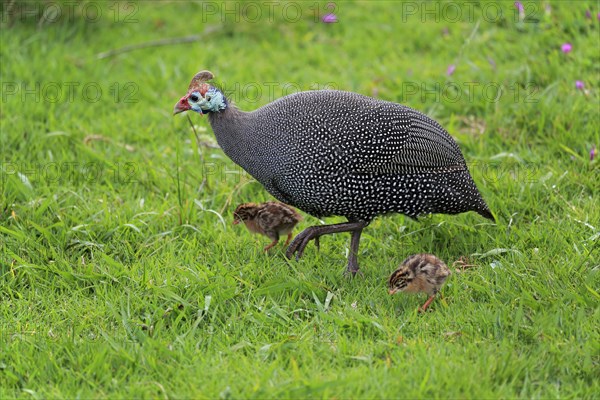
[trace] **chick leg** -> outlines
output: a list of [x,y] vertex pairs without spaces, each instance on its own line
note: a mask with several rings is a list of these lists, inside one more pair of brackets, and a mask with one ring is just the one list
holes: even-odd
[[262,250],[265,252],[267,252],[278,243],[279,239],[279,235],[277,232],[273,231],[266,231],[265,233],[267,237],[268,237],[273,241]]
[[435,295],[431,295],[425,303],[419,308],[419,312],[425,312],[429,306],[433,301],[434,300],[436,295],[434,294]]
[[290,242],[292,238],[292,233],[290,233],[292,232],[288,233],[286,242],[285,242],[284,246],[287,246]]
[[266,252],[267,252],[278,243],[278,239],[275,239],[268,245],[264,247],[263,251]]

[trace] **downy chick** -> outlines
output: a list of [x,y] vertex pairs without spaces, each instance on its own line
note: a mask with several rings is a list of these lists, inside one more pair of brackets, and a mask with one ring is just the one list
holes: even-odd
[[430,254],[414,254],[405,259],[398,269],[391,274],[388,283],[388,288],[390,295],[400,291],[412,293],[425,292],[430,296],[426,302],[420,307],[419,311],[424,312],[429,306],[445,281],[450,274],[450,271],[444,262],[435,256]]
[[288,205],[278,202],[271,201],[260,204],[250,203],[245,203],[238,206],[234,212],[234,219],[233,224],[244,223],[250,232],[265,235],[273,241],[263,249],[267,251],[278,243],[280,236],[287,235],[287,239],[284,245],[288,245],[292,237],[292,231],[298,222],[302,220],[302,216],[295,210]]

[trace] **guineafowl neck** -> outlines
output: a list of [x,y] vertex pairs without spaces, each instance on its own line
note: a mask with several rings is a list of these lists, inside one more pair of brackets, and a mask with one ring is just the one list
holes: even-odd
[[257,145],[256,140],[252,142],[250,113],[241,111],[234,106],[230,104],[227,108],[219,112],[209,114],[209,119],[218,143],[221,148],[227,156],[231,158],[233,161],[247,170],[252,163],[253,153],[252,149]]

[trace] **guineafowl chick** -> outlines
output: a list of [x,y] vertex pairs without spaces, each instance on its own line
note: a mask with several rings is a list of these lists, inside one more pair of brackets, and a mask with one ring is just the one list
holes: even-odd
[[280,202],[269,201],[261,204],[249,203],[245,203],[238,206],[234,212],[234,219],[233,224],[244,223],[250,232],[267,236],[273,241],[263,249],[266,252],[278,243],[280,236],[287,234],[286,247],[292,239],[292,231],[298,222],[302,220],[302,216],[292,208]]
[[390,295],[394,294],[399,291],[412,293],[425,292],[430,296],[426,302],[418,310],[422,312],[426,311],[450,273],[449,269],[444,262],[437,257],[431,254],[416,254],[410,256],[404,260],[398,269],[391,274],[388,284],[388,288]]

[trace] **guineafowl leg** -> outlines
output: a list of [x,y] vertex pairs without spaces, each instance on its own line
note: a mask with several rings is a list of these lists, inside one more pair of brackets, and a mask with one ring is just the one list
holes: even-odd
[[350,274],[353,276],[359,272],[359,268],[357,258],[359,244],[362,231],[363,227],[360,227],[352,232],[351,242],[347,268],[344,274]]
[[348,261],[348,271],[354,274],[358,271],[357,255],[360,238],[362,230],[369,222],[360,221],[358,222],[350,222],[321,226],[312,226],[307,228],[296,236],[286,251],[286,257],[291,258],[295,253],[297,261],[302,256],[304,249],[311,240],[317,241],[319,237],[328,234],[346,232],[352,232],[352,237],[350,253]]
[[425,303],[419,308],[419,312],[425,312],[429,306],[433,301],[436,295],[434,294],[435,295],[431,295]]

